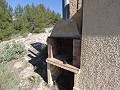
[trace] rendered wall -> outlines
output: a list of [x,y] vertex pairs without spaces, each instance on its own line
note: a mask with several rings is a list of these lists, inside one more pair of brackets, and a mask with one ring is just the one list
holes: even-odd
[[75,75],[75,87],[79,88],[81,90],[120,90],[120,0],[84,0],[83,26],[82,41],[82,47],[81,66],[81,73],[77,75]]

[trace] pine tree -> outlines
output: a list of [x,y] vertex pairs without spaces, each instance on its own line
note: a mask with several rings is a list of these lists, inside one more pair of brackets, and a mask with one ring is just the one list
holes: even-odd
[[14,11],[13,10],[11,6],[8,6],[7,2],[4,0],[0,0],[0,40],[10,39],[11,35],[16,34],[20,34],[24,35],[24,34],[29,32],[34,33],[38,33],[43,31],[43,28],[51,26],[56,24],[61,18],[59,13],[56,13],[48,8],[47,8],[42,4],[40,4],[36,6],[32,3],[32,5],[27,4],[25,7],[22,7],[19,3],[19,6],[18,4]]

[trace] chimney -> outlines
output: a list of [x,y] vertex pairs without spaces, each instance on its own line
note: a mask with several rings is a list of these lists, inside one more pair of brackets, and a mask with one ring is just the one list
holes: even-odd
[[62,4],[63,14],[63,20],[65,20],[69,19],[69,0],[62,0]]

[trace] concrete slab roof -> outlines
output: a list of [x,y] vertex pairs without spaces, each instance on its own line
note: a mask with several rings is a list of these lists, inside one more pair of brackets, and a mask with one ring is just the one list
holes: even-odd
[[53,29],[52,33],[51,33],[50,37],[57,37],[60,38],[58,37],[69,38],[80,38],[80,31],[79,31],[75,22],[76,21],[74,21],[71,19],[70,19],[66,21],[62,20],[61,21],[57,23]]

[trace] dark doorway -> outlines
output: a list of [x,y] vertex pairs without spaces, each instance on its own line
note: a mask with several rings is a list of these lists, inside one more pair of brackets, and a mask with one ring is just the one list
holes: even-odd
[[60,90],[73,90],[74,84],[74,73],[66,70],[63,70],[63,71],[59,77],[56,81],[58,85],[59,89]]

